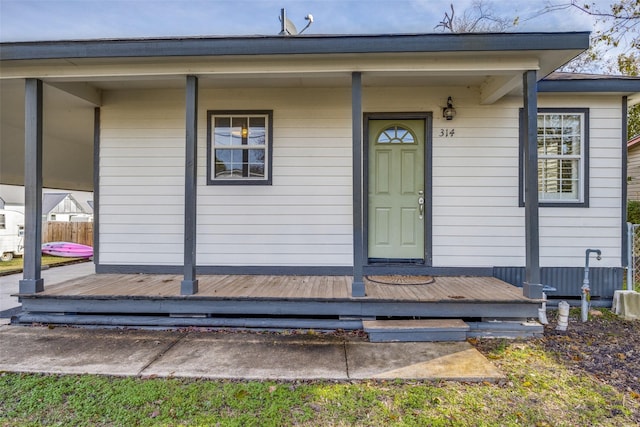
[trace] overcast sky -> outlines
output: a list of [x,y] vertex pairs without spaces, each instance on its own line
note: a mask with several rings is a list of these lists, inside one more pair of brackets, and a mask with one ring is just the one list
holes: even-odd
[[[288,16],[300,30],[306,23],[304,17],[311,12],[315,21],[306,34],[340,34],[437,32],[434,28],[452,3],[459,14],[472,5],[472,0],[84,0],[0,0],[0,41],[30,41],[146,37],[241,35],[274,35],[280,32],[279,14],[282,7],[286,8]],[[592,18],[572,8],[531,19],[549,3],[560,4],[567,0],[483,0],[498,15],[509,18],[520,17],[520,23],[513,31],[591,31],[594,27]],[[597,4],[608,5],[609,0],[596,0]]]

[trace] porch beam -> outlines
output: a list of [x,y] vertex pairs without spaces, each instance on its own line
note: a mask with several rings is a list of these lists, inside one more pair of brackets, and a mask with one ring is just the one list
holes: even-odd
[[523,286],[523,296],[531,298],[542,298],[542,289],[539,259],[539,220],[538,197],[538,167],[537,144],[537,74],[534,69],[523,73],[524,113],[525,181],[524,191],[525,195],[525,237],[526,253],[525,282]]
[[186,110],[185,167],[184,231],[184,277],[181,283],[181,295],[192,295],[198,293],[198,281],[196,277],[196,218],[197,200],[196,196],[197,186],[197,171],[196,167],[197,155],[197,124],[198,102],[198,77],[189,74],[186,79]]
[[363,183],[363,156],[364,150],[362,134],[362,76],[360,72],[352,72],[352,157],[353,161],[352,172],[353,187],[352,191],[353,195],[353,277],[351,293],[353,297],[364,297],[365,293],[364,276],[363,278],[364,258]]
[[521,80],[520,74],[518,73],[513,76],[504,76],[491,78],[489,81],[481,85],[481,96],[480,103],[484,105],[489,105],[494,103],[503,97],[512,90],[516,88],[520,84]]
[[[348,80],[355,63],[360,72],[373,73],[405,73],[410,76],[474,76],[480,73],[490,76],[496,76],[497,82],[490,82],[491,87],[496,84],[496,91],[506,82],[516,79],[512,89],[521,84],[520,75],[526,70],[539,68],[539,62],[535,57],[523,58],[512,58],[503,56],[486,55],[481,58],[462,54],[454,58],[433,57],[418,53],[414,54],[406,54],[400,57],[395,53],[377,54],[373,57],[342,55],[329,61],[323,58],[305,56],[301,57],[292,56],[283,62],[281,58],[261,57],[259,62],[249,63],[246,58],[225,56],[200,58],[186,58],[178,63],[163,62],[160,69],[157,62],[125,62],[118,66],[105,64],[97,68],[95,64],[84,64],[78,61],[57,66],[54,74],[47,80],[47,84],[58,88],[98,106],[102,103],[100,91],[87,83],[83,83],[55,80],[62,79],[141,77],[147,79],[176,79],[187,72],[197,74],[199,78],[223,76],[234,77],[261,78],[266,73],[281,77],[330,74],[339,74]],[[21,78],[38,76],[38,69],[23,69],[20,62],[13,64],[3,64],[2,78]]]
[[47,84],[85,101],[87,101],[95,107],[100,107],[102,104],[102,95],[101,91],[85,82],[80,83],[76,82],[64,82],[48,81]]
[[43,82],[38,79],[25,79],[25,169],[24,174],[25,196],[25,232],[24,239],[25,249],[23,259],[24,264],[23,271],[23,279],[19,281],[19,294],[33,294],[44,291],[44,281],[41,276],[42,213],[42,164],[43,142]]

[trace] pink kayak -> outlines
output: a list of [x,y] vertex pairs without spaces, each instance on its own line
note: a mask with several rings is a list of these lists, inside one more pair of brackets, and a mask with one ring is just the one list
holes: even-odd
[[93,256],[93,248],[90,246],[68,242],[50,242],[42,244],[42,253],[53,256],[77,258],[89,258]]

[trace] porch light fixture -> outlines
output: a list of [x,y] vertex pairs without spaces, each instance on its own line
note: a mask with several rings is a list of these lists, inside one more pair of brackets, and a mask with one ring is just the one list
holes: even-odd
[[249,133],[248,128],[243,126],[241,132],[242,139],[243,138],[247,138]]
[[449,96],[447,100],[447,107],[443,109],[443,117],[447,120],[451,120],[455,117],[456,113],[456,111],[452,103],[452,98]]

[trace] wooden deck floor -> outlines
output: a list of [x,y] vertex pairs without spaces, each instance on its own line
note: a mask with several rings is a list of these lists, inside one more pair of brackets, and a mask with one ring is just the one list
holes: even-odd
[[[307,300],[324,301],[351,300],[351,276],[279,276],[257,275],[198,275],[199,291],[196,295],[186,297],[192,299],[218,299]],[[493,277],[436,277],[434,283],[415,285],[381,284],[366,280],[366,297],[356,299],[362,301],[399,301],[422,302],[452,301],[463,302],[533,302],[522,295],[522,290]],[[180,284],[183,276],[176,275],[111,274],[94,274],[55,285],[45,286],[45,291],[35,296],[37,298],[65,297],[75,299],[100,297],[123,298],[129,297],[140,298],[173,298],[180,297]]]
[[493,277],[436,277],[434,281],[427,284],[383,284],[366,280],[366,297],[351,297],[352,276],[198,275],[199,291],[196,295],[180,295],[182,275],[110,274],[95,274],[48,286],[45,282],[45,291],[35,294],[21,295],[23,311],[16,319],[16,323],[27,324],[38,323],[125,326],[180,327],[198,326],[211,327],[358,329],[362,328],[362,319],[416,318],[425,319],[445,318],[472,319],[525,319],[537,316],[540,301],[523,297],[521,289]]

